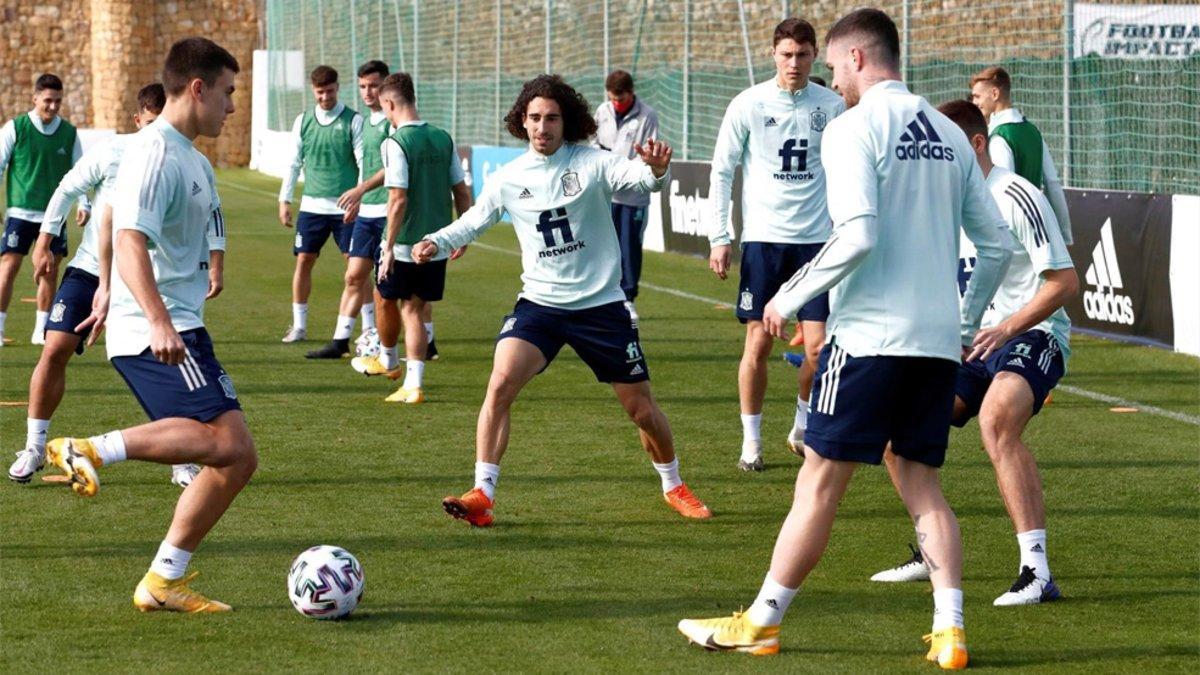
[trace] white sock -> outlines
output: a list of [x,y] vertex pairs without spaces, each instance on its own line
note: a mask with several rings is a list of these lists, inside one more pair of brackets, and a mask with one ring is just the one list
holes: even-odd
[[362,324],[362,331],[365,332],[376,329],[376,325],[375,306],[374,302],[363,303],[361,310]]
[[168,580],[174,580],[183,577],[193,553],[176,547],[163,540],[150,567],[150,571]]
[[475,464],[475,480],[474,487],[482,490],[490,500],[494,500],[494,496],[500,470],[500,465],[477,461]]
[[35,322],[34,335],[44,334],[47,320],[49,316],[49,312],[48,311],[36,311],[36,317]]
[[424,328],[426,334],[427,342],[433,341],[434,337],[434,325],[431,321],[424,324]]
[[355,317],[338,315],[335,330],[333,336],[333,340],[348,340],[351,336],[356,319]]
[[3,334],[7,316],[7,312],[0,312],[0,335]]
[[406,373],[402,388],[407,389],[412,389],[421,388],[423,384],[424,361],[410,360],[406,361]]
[[934,611],[932,631],[936,632],[951,627],[963,628],[963,594],[960,588],[933,590]]
[[306,303],[292,303],[293,315],[292,327],[297,329],[306,330],[307,326],[308,307]]
[[793,429],[792,433],[794,437],[798,437],[803,436],[807,426],[807,419],[809,411],[809,405],[808,401],[798,395]]
[[788,588],[774,581],[768,573],[757,597],[747,613],[747,617],[751,623],[757,626],[775,626],[780,624],[789,606],[799,589]]
[[741,418],[743,430],[743,439],[741,459],[748,462],[758,459],[761,455],[761,420],[762,416],[760,412],[759,414],[741,414]]
[[399,364],[398,345],[394,345],[390,347],[381,347],[381,352],[380,357],[382,365],[389,370],[393,369]]
[[668,463],[662,464],[652,462],[653,467],[660,475],[662,482],[662,489],[664,494],[682,485],[683,483],[679,475],[679,463],[677,457]]
[[1027,566],[1033,569],[1038,577],[1044,580],[1051,579],[1046,550],[1046,529],[1038,529],[1016,534],[1020,550],[1021,566]]
[[50,420],[46,420],[31,418],[27,418],[27,431],[26,448],[34,448],[41,452],[44,452],[46,444]]
[[113,431],[102,435],[91,437],[89,439],[95,446],[100,457],[102,465],[107,466],[126,459],[126,449],[124,441],[120,431]]

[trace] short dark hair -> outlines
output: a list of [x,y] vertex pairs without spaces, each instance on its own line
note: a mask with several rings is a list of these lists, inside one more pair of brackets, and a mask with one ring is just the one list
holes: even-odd
[[816,48],[816,33],[814,28],[807,20],[792,17],[784,20],[775,27],[773,38],[773,47],[785,39],[791,39],[800,44],[807,43]]
[[1011,92],[1011,78],[1009,74],[1003,67],[997,66],[991,66],[975,74],[970,81],[971,88],[978,82],[984,82],[999,89],[1002,95],[1007,98]]
[[614,94],[633,93],[634,89],[634,82],[631,74],[626,71],[618,69],[608,74],[605,81],[605,90]]
[[138,110],[147,110],[156,114],[160,114],[165,106],[166,97],[163,85],[159,83],[153,83],[145,86],[140,89],[137,94]]
[[809,81],[817,84],[823,87],[828,87],[825,79],[818,76],[814,76],[810,75]]
[[322,87],[338,83],[338,74],[337,70],[327,65],[320,65],[313,69],[310,75],[310,81],[313,87]]
[[835,40],[854,35],[861,35],[870,39],[870,45],[878,48],[879,56],[890,65],[895,66],[899,64],[900,52],[899,35],[894,21],[883,11],[872,8],[864,8],[855,10],[838,20],[826,35],[825,41],[827,45]]
[[382,78],[388,77],[390,73],[388,65],[380,60],[369,60],[361,65],[357,71],[357,77],[362,78],[372,74],[378,74]]
[[412,77],[408,73],[400,72],[388,75],[383,81],[379,90],[379,95],[383,96],[394,91],[406,104],[415,105],[416,99],[414,83]]
[[513,106],[504,118],[508,132],[513,136],[521,140],[528,141],[529,137],[523,125],[524,117],[530,102],[535,98],[546,98],[555,100],[560,107],[563,119],[564,140],[568,142],[577,142],[585,140],[596,133],[597,125],[590,112],[590,108],[584,96],[569,85],[558,75],[542,74],[525,83]]
[[236,74],[241,71],[238,62],[232,54],[216,43],[206,38],[192,37],[179,40],[172,45],[164,62],[162,78],[166,95],[175,96],[182,94],[191,80],[199,78],[208,86],[213,86],[223,70],[227,69]]
[[44,73],[37,78],[35,82],[34,91],[39,92],[43,90],[50,89],[60,91],[64,88],[61,79],[56,75],[49,73]]
[[962,129],[969,139],[977,135],[988,136],[988,128],[987,123],[980,109],[970,101],[958,99],[946,102],[938,106],[938,110]]

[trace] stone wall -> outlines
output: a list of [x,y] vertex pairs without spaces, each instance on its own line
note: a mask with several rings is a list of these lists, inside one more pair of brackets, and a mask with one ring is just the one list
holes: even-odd
[[243,70],[236,79],[235,112],[227,122],[222,136],[217,140],[202,139],[196,144],[216,166],[240,166],[248,163],[250,144],[250,102],[252,53],[258,42],[258,3],[253,0],[193,0],[189,1],[137,0],[0,0],[0,13],[6,33],[0,40],[0,84],[0,119],[6,120],[29,109],[34,79],[43,72],[55,72],[65,84],[63,116],[79,127],[110,128],[123,132],[133,131],[132,113],[136,107],[136,92],[145,84],[160,79],[164,53],[175,40],[191,36],[206,36],[225,46],[238,60]]

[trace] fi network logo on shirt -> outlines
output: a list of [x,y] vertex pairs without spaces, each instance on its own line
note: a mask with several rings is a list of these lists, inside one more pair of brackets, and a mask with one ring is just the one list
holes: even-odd
[[1111,217],[1105,221],[1101,229],[1101,237],[1093,251],[1093,261],[1086,271],[1085,277],[1086,283],[1096,289],[1084,291],[1083,302],[1086,315],[1091,319],[1127,325],[1133,325],[1135,317],[1132,306],[1132,299],[1128,296],[1116,293],[1116,289],[1123,289],[1123,279],[1119,268],[1113,239]]
[[900,161],[926,159],[954,161],[955,157],[953,149],[944,145],[942,140],[928,119],[924,111],[916,113],[916,118],[906,125],[906,130],[900,137],[900,144],[895,149],[896,156]]

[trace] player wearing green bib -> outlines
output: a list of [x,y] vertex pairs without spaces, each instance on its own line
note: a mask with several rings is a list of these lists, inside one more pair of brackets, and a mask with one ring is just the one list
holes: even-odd
[[[33,98],[34,109],[7,122],[0,130],[0,175],[7,169],[7,193],[4,236],[0,244],[0,347],[4,344],[5,322],[15,280],[24,258],[37,238],[44,212],[56,187],[83,153],[75,128],[58,115],[63,98],[63,84],[57,76],[46,73],[36,79]],[[37,319],[31,340],[32,344],[44,344],[45,325],[56,289],[58,264],[67,251],[66,231],[52,245],[52,265],[34,275],[37,281]],[[78,221],[81,226],[88,222],[90,206],[85,195],[78,202]]]
[[[372,59],[358,68],[358,89],[363,103],[369,111],[362,127],[363,148],[357,185],[339,196],[337,206],[345,211],[343,222],[351,229],[344,288],[339,307],[339,333],[346,316],[352,320],[362,313],[362,333],[357,341],[359,354],[378,350],[378,343],[371,271],[377,257],[379,244],[386,221],[387,190],[381,187],[359,192],[358,187],[375,174],[382,174],[381,144],[391,132],[391,126],[380,106],[378,91],[383,80],[390,72],[386,63]],[[344,339],[335,334],[335,338],[322,348],[311,353],[310,358],[339,358],[348,351],[348,335]],[[355,200],[347,199],[348,195],[356,195]]]
[[1011,105],[1011,77],[1003,67],[993,66],[982,70],[971,79],[971,100],[983,113],[988,123],[989,142],[988,150],[991,161],[997,166],[1013,171],[1043,191],[1056,217],[1064,241],[1069,247],[1073,242],[1070,219],[1064,191],[1048,147],[1037,127]]
[[378,356],[358,357],[352,361],[352,367],[367,375],[386,375],[394,379],[400,376],[398,349],[400,326],[404,328],[406,365],[403,386],[385,400],[416,405],[423,401],[423,372],[428,343],[422,317],[428,304],[440,300],[443,295],[448,254],[441,255],[430,264],[417,265],[412,258],[412,246],[428,235],[448,225],[453,219],[452,207],[462,214],[471,207],[471,197],[450,134],[421,120],[417,111],[412,77],[404,73],[396,73],[386,78],[379,92],[383,108],[396,130],[383,142],[381,150],[385,173],[384,186],[388,191],[386,236],[380,254],[377,289],[378,326],[381,350]]
[[[307,306],[312,284],[312,271],[324,245],[332,234],[343,257],[349,258],[352,227],[343,221],[345,213],[336,201],[343,193],[357,184],[363,157],[363,117],[338,101],[338,72],[329,66],[319,66],[312,71],[310,78],[316,105],[298,116],[293,126],[294,158],[279,195],[279,220],[284,227],[291,227],[291,199],[301,170],[305,170],[305,184],[297,221],[293,251],[296,263],[292,286],[293,306],[293,322],[282,341],[287,344],[307,339]],[[333,340],[342,347],[335,357],[347,353],[349,339],[356,317],[339,314]],[[324,349],[308,353],[308,358],[329,358]]]

